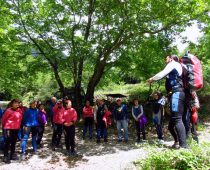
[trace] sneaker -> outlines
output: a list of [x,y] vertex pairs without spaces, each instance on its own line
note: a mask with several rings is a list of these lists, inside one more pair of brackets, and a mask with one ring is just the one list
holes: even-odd
[[170,147],[177,149],[181,148],[180,147],[178,142],[176,142]]
[[118,139],[118,143],[121,143],[122,141],[122,139]]
[[69,156],[71,156],[75,157],[79,156],[75,151],[71,152],[70,151]]
[[8,158],[10,157],[3,157],[3,162],[5,162],[7,164],[11,163],[10,159]]
[[158,141],[158,145],[159,144],[163,145],[164,144],[164,140],[163,139],[159,139]]
[[124,142],[127,143],[128,143],[128,139],[125,139]]

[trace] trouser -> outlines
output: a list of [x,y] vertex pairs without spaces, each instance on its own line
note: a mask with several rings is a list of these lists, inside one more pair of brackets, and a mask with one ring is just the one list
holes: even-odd
[[69,151],[74,152],[75,150],[75,126],[73,125],[69,126],[65,126],[63,127],[64,129],[65,141],[66,149]]
[[21,140],[23,136],[23,126],[22,124],[18,132],[18,140]]
[[58,124],[54,123],[53,128],[52,144],[52,145],[58,147],[61,139],[63,129],[63,125],[62,124]]
[[198,135],[196,129],[196,124],[194,123],[192,123],[191,131],[193,139],[197,142],[199,142],[198,137]]
[[186,148],[184,147],[188,146],[186,144],[186,134],[185,127],[183,123],[182,118],[184,110],[184,102],[185,96],[184,92],[174,92],[171,97],[170,99],[170,103],[171,117],[170,119],[168,128],[175,141],[175,142],[179,142],[180,147]]
[[118,120],[116,121],[117,123],[118,136],[118,140],[122,140],[122,133],[121,129],[125,130],[124,131],[124,140],[128,140],[128,121],[126,120]]
[[140,126],[140,122],[139,121],[135,121],[136,130],[137,138],[139,141],[141,138],[140,136],[141,132],[144,140],[146,139],[145,129],[145,125]]
[[18,135],[18,130],[14,129],[4,129],[3,132],[4,137],[5,141],[4,148],[4,157],[8,157],[9,155],[9,149],[10,151],[10,156],[11,156],[15,153],[15,149]]
[[153,112],[153,119],[156,121],[154,121],[157,134],[159,140],[160,138],[162,141],[163,137],[163,130],[162,132],[163,126],[163,117],[161,109],[157,114],[154,114]]
[[99,141],[101,137],[104,137],[104,139],[107,139],[108,133],[107,134],[107,129],[106,125],[104,121],[98,121],[97,126],[97,138]]
[[89,129],[89,137],[92,138],[93,134],[93,128],[94,118],[92,117],[88,117],[84,118],[84,127],[83,132],[83,136],[84,138],[87,132],[88,127]]
[[53,115],[50,115],[51,125],[53,128],[54,124],[53,119]]
[[37,145],[41,145],[40,144],[42,140],[43,134],[45,129],[45,125],[40,125],[38,128],[37,142]]
[[37,150],[37,145],[36,141],[38,132],[38,127],[36,126],[34,127],[23,127],[23,136],[21,144],[22,149],[22,153],[25,154],[26,152],[27,143],[30,133],[32,133],[32,144],[34,152],[38,151]]
[[186,131],[186,135],[188,138],[190,131],[190,127],[191,113],[190,104],[190,100],[189,102],[190,98],[188,96],[186,99],[184,112],[183,117],[183,121]]

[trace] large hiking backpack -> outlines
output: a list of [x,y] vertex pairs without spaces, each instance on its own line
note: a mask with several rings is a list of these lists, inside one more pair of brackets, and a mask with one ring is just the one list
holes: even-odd
[[185,89],[198,90],[202,88],[203,86],[203,76],[201,63],[199,59],[195,56],[189,53],[186,53],[180,60],[180,62],[182,66],[183,70],[183,75],[182,75],[184,87]]

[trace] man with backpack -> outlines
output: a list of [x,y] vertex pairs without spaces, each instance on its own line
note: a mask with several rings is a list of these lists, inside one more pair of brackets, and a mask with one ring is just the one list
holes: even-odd
[[169,98],[171,115],[168,128],[175,141],[172,147],[177,148],[182,147],[180,148],[185,148],[187,147],[186,140],[186,133],[182,118],[184,110],[185,95],[184,90],[182,78],[182,67],[177,56],[175,55],[171,55],[173,56],[168,56],[166,57],[166,61],[167,65],[164,69],[154,76],[147,80],[147,82],[151,84],[154,81],[156,81],[166,77],[166,90],[171,93],[170,97]]
[[183,122],[185,126],[186,132],[186,137],[188,137],[190,132],[190,123],[192,124],[191,133],[192,131],[193,138],[198,144],[198,138],[195,126],[197,122],[197,117],[198,117],[197,113],[197,109],[200,107],[199,102],[197,95],[195,91],[201,89],[203,86],[203,78],[202,67],[199,59],[194,55],[190,54],[189,50],[180,60],[183,70],[183,75],[182,77],[185,91],[185,95],[186,99],[184,112],[183,117]]

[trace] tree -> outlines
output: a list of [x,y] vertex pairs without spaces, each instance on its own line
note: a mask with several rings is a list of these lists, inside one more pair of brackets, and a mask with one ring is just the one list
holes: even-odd
[[[40,58],[47,61],[53,72],[58,85],[64,96],[66,94],[65,90],[65,86],[61,72],[69,73],[69,82],[73,82],[75,88],[76,98],[78,99],[77,104],[81,105],[80,95],[82,83],[87,81],[86,90],[86,98],[92,102],[95,88],[99,83],[103,75],[120,60],[127,58],[127,53],[133,49],[138,48],[145,40],[147,36],[157,35],[165,31],[169,34],[174,34],[184,29],[187,24],[192,20],[204,15],[207,10],[208,5],[206,0],[192,0],[166,1],[162,0],[158,1],[148,0],[141,1],[137,0],[106,0],[70,1],[64,0],[32,1],[15,0],[7,2],[7,6],[10,10],[10,13],[13,18],[14,25],[18,31],[18,37],[38,53]],[[89,74],[85,78],[89,80],[84,80],[84,70],[88,70]],[[148,61],[151,59],[148,55],[143,61]]]

